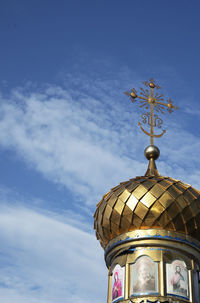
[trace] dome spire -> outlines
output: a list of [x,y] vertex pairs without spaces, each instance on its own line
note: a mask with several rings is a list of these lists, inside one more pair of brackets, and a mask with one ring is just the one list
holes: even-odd
[[[146,110],[141,116],[142,120],[138,124],[143,132],[150,137],[150,145],[145,150],[145,156],[149,161],[149,165],[145,176],[159,176],[156,166],[155,161],[159,156],[160,152],[158,148],[154,144],[154,138],[160,138],[167,130],[162,130],[161,134],[155,134],[155,128],[161,129],[163,121],[155,112],[159,113],[164,114],[164,110],[167,109],[169,113],[172,113],[174,109],[179,109],[172,104],[172,100],[170,98],[164,102],[164,95],[157,92],[157,90],[154,94],[154,89],[160,89],[161,87],[155,83],[154,79],[151,79],[142,83],[148,88],[140,88],[140,95],[137,95],[137,91],[133,88],[130,92],[125,92],[125,94],[129,96],[132,102],[135,103],[137,100],[140,105],[140,108],[144,108]],[[150,128],[150,132],[146,131],[141,124],[148,125]]]
[[156,160],[159,158],[160,152],[159,148],[154,145],[151,145],[147,147],[144,152],[145,156],[149,161],[148,169],[147,170],[145,174],[145,176],[149,177],[150,176],[160,176],[160,175],[157,169],[155,161]]

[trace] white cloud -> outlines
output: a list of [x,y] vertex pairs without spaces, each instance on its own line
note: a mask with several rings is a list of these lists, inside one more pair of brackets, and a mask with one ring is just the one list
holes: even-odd
[[43,303],[72,302],[78,301],[83,303],[95,302],[101,302],[105,301],[107,284],[106,278],[107,274],[104,263],[102,250],[99,246],[94,236],[77,227],[64,223],[53,217],[22,207],[4,207],[0,207],[0,239],[1,243],[0,256],[0,295],[2,302],[7,303],[15,302],[20,303],[24,302],[29,303],[39,302]]
[[58,87],[46,87],[42,92],[28,93],[19,90],[15,90],[11,95],[9,100],[2,101],[0,109],[0,143],[7,148],[12,148],[30,165],[42,173],[47,178],[55,182],[62,183],[88,203],[96,203],[100,197],[99,193],[103,193],[112,186],[116,185],[122,179],[134,176],[133,167],[137,175],[140,169],[137,161],[134,162],[128,155],[127,147],[132,146],[133,150],[137,148],[138,140],[137,135],[135,138],[135,148],[133,144],[134,138],[133,132],[131,135],[131,126],[126,123],[126,119],[130,119],[130,114],[125,110],[122,117],[119,106],[111,104],[109,110],[99,101],[88,96],[78,99],[74,99],[64,90]]
[[[138,116],[136,108],[121,92],[120,79],[108,80],[96,79],[92,82],[88,76],[83,79],[77,78],[75,82],[75,89],[73,77],[66,89],[56,86],[46,86],[42,88],[30,87],[26,89],[15,89],[6,100],[1,99],[0,112],[0,144],[6,148],[12,148],[30,166],[43,174],[47,179],[65,186],[72,192],[76,199],[83,201],[88,205],[95,205],[104,193],[120,182],[135,176],[144,174],[147,166],[144,159],[143,149],[147,144],[149,138],[145,138],[137,127]],[[167,135],[157,143],[161,150],[161,156],[158,165],[159,170],[162,174],[181,179],[187,182],[194,182],[194,186],[200,186],[200,184],[194,177],[199,175],[197,168],[200,163],[198,153],[200,146],[199,138],[184,128],[184,113],[180,112],[183,118],[181,126],[177,124],[173,117],[167,118],[166,122],[170,121]],[[191,154],[188,160],[187,154]]]

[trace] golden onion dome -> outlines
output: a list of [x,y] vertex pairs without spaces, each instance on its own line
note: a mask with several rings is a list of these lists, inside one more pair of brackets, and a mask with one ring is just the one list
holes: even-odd
[[144,229],[161,229],[180,232],[200,240],[200,192],[189,185],[169,177],[160,176],[156,168],[154,159],[156,159],[155,150],[150,156],[146,149],[146,157],[150,160],[148,169],[145,176],[137,177],[121,183],[117,186],[111,189],[111,191],[104,195],[101,201],[97,204],[97,208],[94,217],[95,218],[94,225],[97,237],[100,241],[101,245],[105,248],[108,242],[114,238],[129,231]]

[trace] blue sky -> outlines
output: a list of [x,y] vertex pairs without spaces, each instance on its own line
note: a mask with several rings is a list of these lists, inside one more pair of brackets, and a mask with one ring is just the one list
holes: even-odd
[[199,1],[176,0],[172,1],[143,0],[107,1],[71,0],[15,1],[7,0],[0,3],[0,202],[0,298],[3,303],[43,303],[72,302],[89,303],[94,301],[98,303],[106,301],[107,283],[107,270],[104,263],[103,251],[96,239],[93,230],[93,215],[96,206],[102,195],[120,182],[145,173],[147,164],[142,152],[150,141],[139,130],[137,124],[141,113],[123,93],[133,87],[140,88],[141,82],[153,77],[161,85],[167,98],[171,97],[179,109],[171,115],[167,114],[163,117],[167,134],[156,143],[162,152],[157,165],[160,173],[191,184],[200,189],[200,165],[199,152],[200,148],[199,127],[200,106],[199,101],[200,92],[199,77],[200,44],[199,35],[200,23],[199,16],[200,6]]

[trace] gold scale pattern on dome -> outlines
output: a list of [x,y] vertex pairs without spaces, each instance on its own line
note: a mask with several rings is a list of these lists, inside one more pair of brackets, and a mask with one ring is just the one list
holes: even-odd
[[97,209],[94,216],[95,220],[94,226],[96,230],[96,235],[104,248],[110,240],[121,234],[132,230],[153,228],[169,230],[185,233],[199,240],[200,240],[200,192],[189,185],[168,177],[158,176],[145,176],[143,177],[137,177],[128,181],[121,183],[104,196],[97,206]]
[[106,194],[98,204],[94,217],[94,227],[96,231],[96,235],[100,242],[104,249],[109,241],[123,233],[134,230],[155,228],[175,231],[184,233],[200,240],[200,192],[189,185],[177,180],[167,177],[160,176],[155,165],[155,161],[159,156],[159,149],[153,145],[154,138],[161,137],[166,131],[164,130],[158,135],[153,132],[155,127],[161,128],[163,122],[154,111],[164,113],[165,106],[171,114],[173,109],[178,109],[172,103],[171,98],[165,104],[163,101],[163,95],[154,94],[154,88],[159,89],[152,78],[149,82],[144,82],[145,86],[149,86],[150,90],[141,88],[141,96],[138,96],[135,89],[125,93],[130,97],[132,102],[136,102],[139,98],[140,106],[148,110],[150,106],[150,111],[142,115],[142,123],[150,125],[150,133],[143,128],[141,122],[139,125],[143,132],[149,136],[151,140],[151,145],[145,149],[145,156],[149,161],[149,165],[145,176],[135,178],[125,182],[121,183]]

